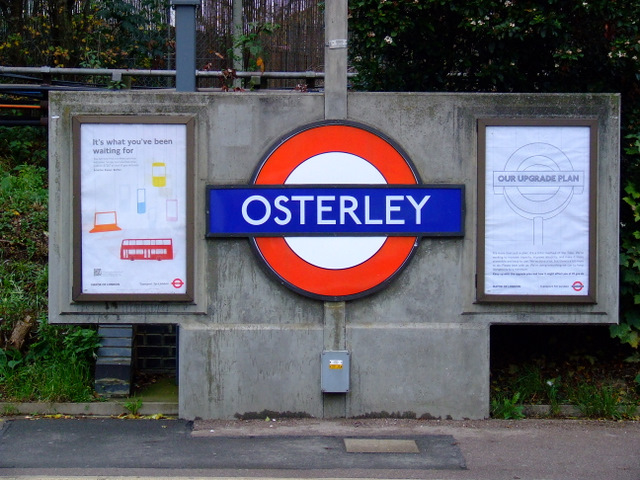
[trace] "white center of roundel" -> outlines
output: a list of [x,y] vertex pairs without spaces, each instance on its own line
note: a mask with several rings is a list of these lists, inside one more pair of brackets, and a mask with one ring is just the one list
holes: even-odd
[[[365,262],[379,250],[386,241],[386,237],[284,237],[287,244],[300,258],[317,267],[336,270],[350,268]],[[370,163],[364,159],[355,155],[343,152],[327,152],[309,158],[296,167],[286,179],[285,184],[326,184],[330,185],[343,184],[387,184],[386,180],[378,170]]]

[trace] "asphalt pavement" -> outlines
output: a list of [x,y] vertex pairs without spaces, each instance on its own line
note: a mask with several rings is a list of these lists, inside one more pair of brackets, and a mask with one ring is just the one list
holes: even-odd
[[640,480],[640,422],[626,421],[620,422],[579,420],[455,421],[390,419],[271,419],[244,421],[198,421],[102,418],[4,417],[0,422],[0,477],[27,479],[69,478],[95,480],[130,478],[176,479],[247,478],[281,479],[342,478],[476,480]]

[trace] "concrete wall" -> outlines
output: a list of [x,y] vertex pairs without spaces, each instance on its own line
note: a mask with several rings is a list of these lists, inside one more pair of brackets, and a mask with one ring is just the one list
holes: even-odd
[[[496,323],[538,324],[543,323],[588,324],[617,322],[618,302],[619,98],[614,95],[387,94],[351,93],[348,97],[348,119],[370,125],[391,137],[408,153],[424,182],[465,184],[466,192],[465,236],[461,238],[424,238],[408,266],[387,288],[371,296],[347,302],[325,303],[295,294],[266,274],[254,256],[246,239],[205,239],[205,185],[247,184],[262,156],[280,137],[299,126],[324,119],[324,98],[318,93],[156,93],[152,92],[52,93],[50,107],[50,184],[51,190],[50,321],[62,323],[175,323],[180,325],[180,415],[184,418],[226,418],[266,410],[312,415],[316,417],[355,416],[388,412],[430,417],[481,418],[489,414],[489,326]],[[104,302],[74,303],[71,299],[72,220],[71,215],[71,117],[82,114],[189,114],[196,118],[195,213],[195,298],[192,304]],[[495,117],[589,117],[598,119],[597,275],[598,287],[596,304],[516,304],[476,303],[477,119]],[[348,394],[322,394],[320,387],[320,355],[323,349],[348,349],[351,354],[351,386]]]

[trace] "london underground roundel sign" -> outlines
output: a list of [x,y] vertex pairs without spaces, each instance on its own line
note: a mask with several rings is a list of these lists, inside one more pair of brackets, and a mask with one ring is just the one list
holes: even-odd
[[301,294],[324,300],[346,300],[360,297],[382,288],[407,264],[422,236],[461,236],[463,232],[464,187],[460,185],[442,185],[424,186],[407,155],[383,135],[360,124],[342,121],[329,121],[307,125],[285,136],[265,156],[256,170],[250,186],[208,186],[208,236],[249,236],[261,260],[281,282]]

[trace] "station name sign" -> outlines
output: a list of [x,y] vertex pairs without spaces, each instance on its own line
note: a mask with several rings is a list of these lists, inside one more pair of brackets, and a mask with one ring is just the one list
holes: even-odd
[[385,185],[352,185],[328,186],[292,185],[260,186],[254,185],[245,187],[208,187],[208,236],[312,236],[367,235],[458,236],[463,234],[463,186]]
[[464,184],[423,184],[417,171],[406,152],[388,136],[362,124],[340,120],[327,120],[302,126],[286,134],[273,144],[257,165],[249,185],[208,185],[206,195],[207,238],[247,237],[257,258],[277,282],[302,295],[325,301],[344,301],[362,297],[384,288],[408,263],[424,237],[459,238],[464,236]]

